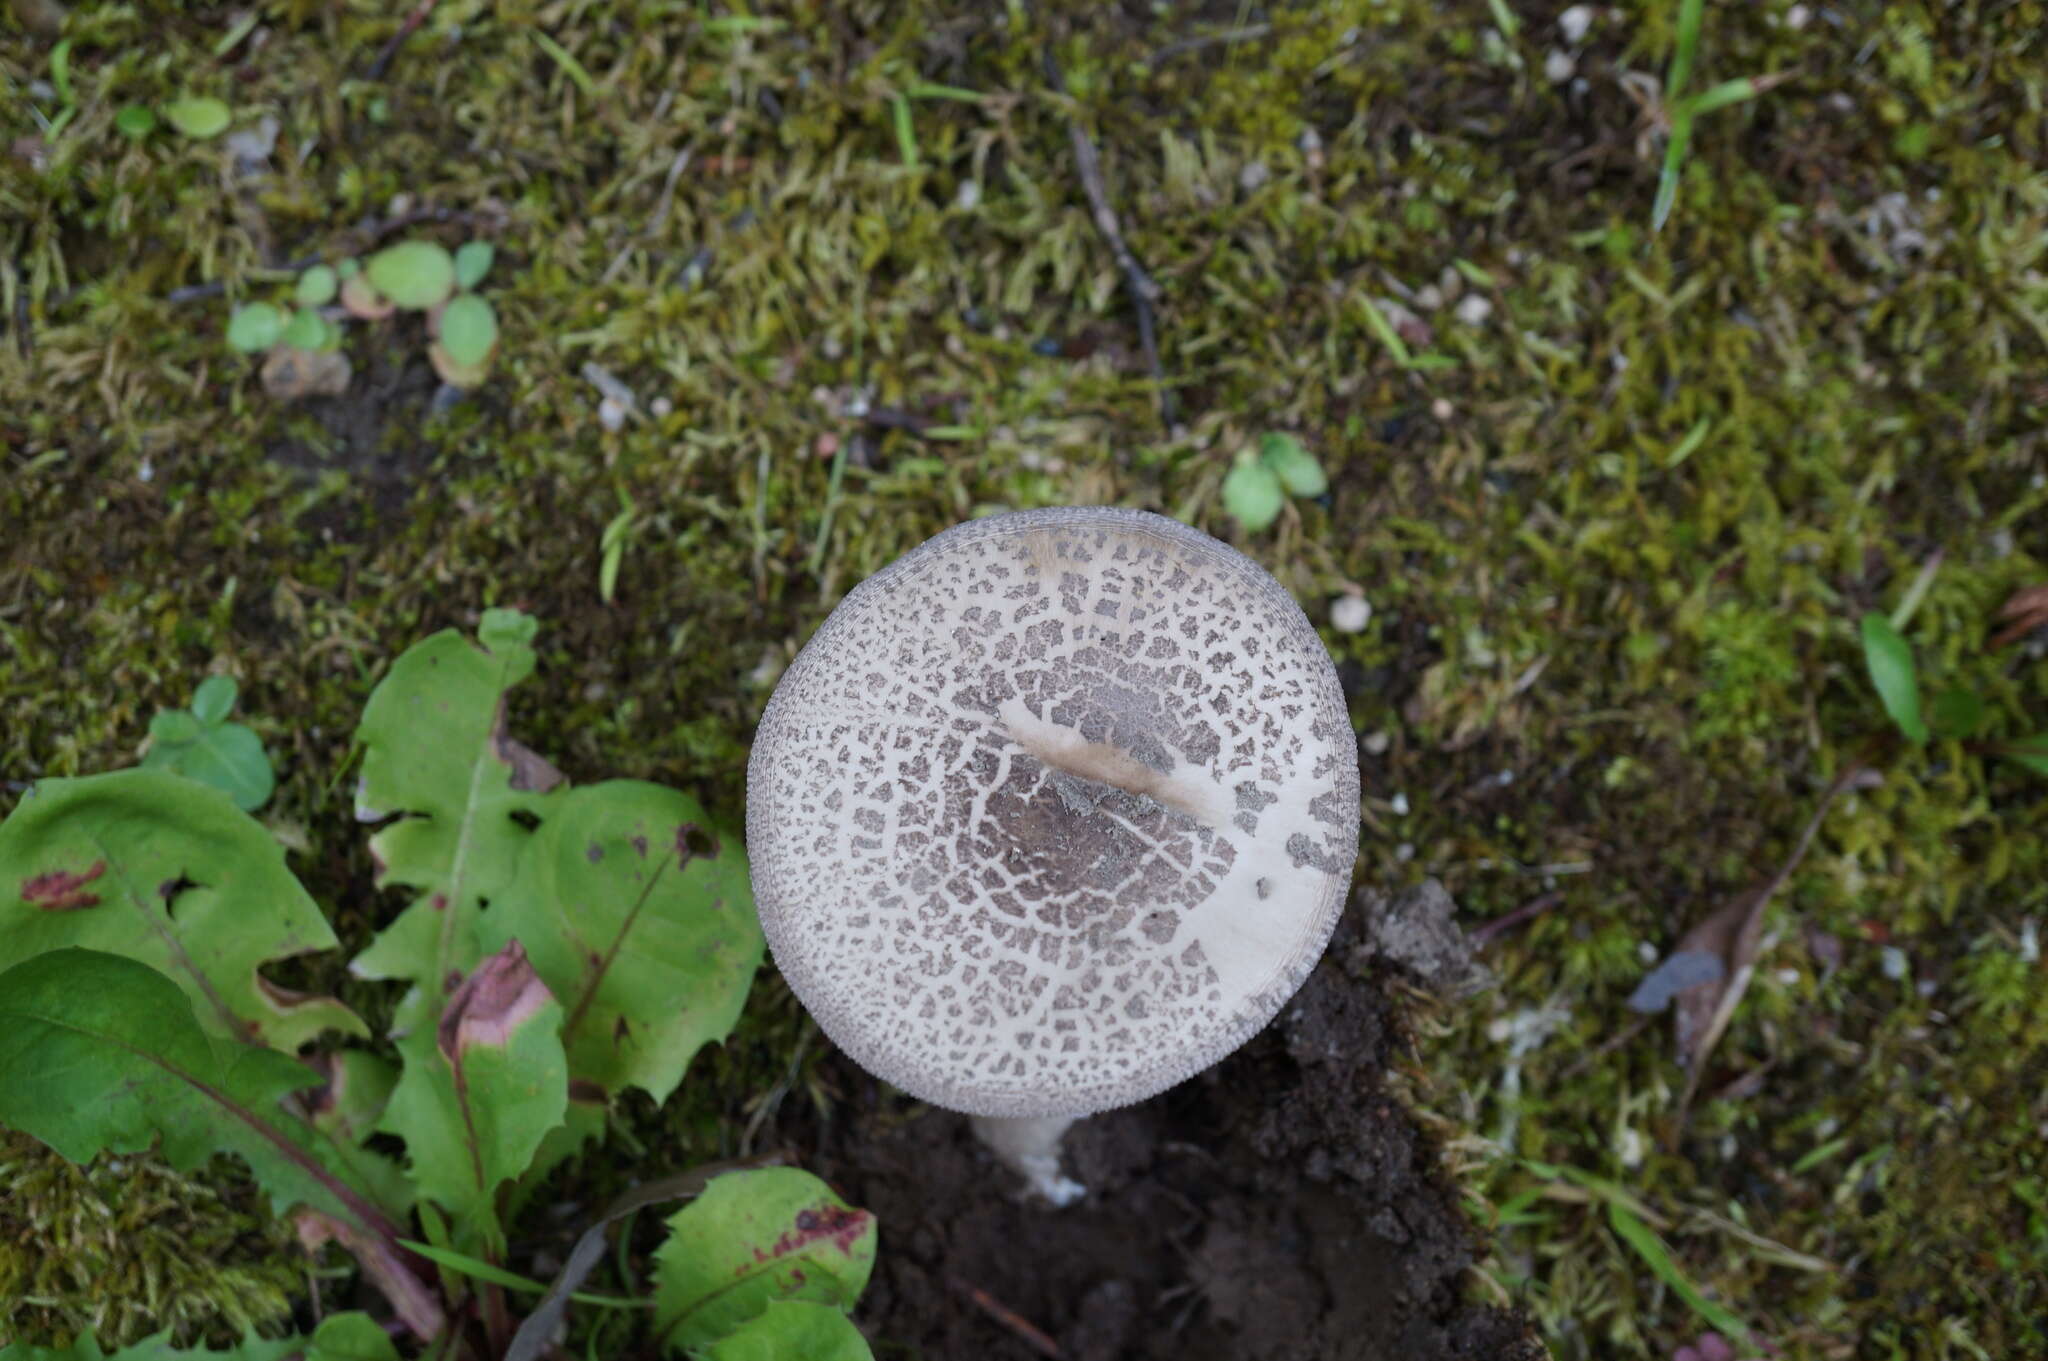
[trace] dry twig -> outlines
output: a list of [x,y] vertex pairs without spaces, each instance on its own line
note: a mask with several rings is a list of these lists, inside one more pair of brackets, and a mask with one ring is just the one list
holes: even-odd
[[[1176,421],[1174,396],[1166,386],[1157,346],[1155,305],[1161,293],[1158,286],[1134,256],[1125,241],[1103,179],[1099,153],[1078,119],[1070,115],[1069,130],[1079,175],[1099,233],[1111,249],[1136,312],[1142,348],[1157,390],[1162,422],[1170,430]],[[1043,70],[1052,89],[1064,97],[1067,93],[1065,82],[1049,42],[1042,50]]]

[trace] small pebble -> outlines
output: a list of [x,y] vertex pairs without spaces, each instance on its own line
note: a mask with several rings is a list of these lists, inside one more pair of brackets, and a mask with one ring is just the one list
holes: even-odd
[[1248,194],[1255,192],[1266,184],[1270,178],[1270,172],[1263,161],[1255,160],[1246,163],[1241,169],[1238,178],[1241,190]]
[[609,396],[599,402],[598,415],[600,423],[606,431],[616,432],[622,428],[626,419],[626,407]]
[[1785,967],[1778,970],[1776,976],[1779,983],[1784,986],[1792,986],[1797,984],[1800,980],[1801,975],[1796,968]]
[[955,207],[961,211],[972,211],[979,205],[982,195],[981,187],[978,181],[969,179],[961,182],[956,192]]
[[1576,72],[1576,64],[1574,58],[1562,49],[1553,48],[1545,57],[1544,68],[1545,77],[1553,84],[1560,84],[1570,80]]
[[1397,816],[1406,816],[1410,810],[1409,802],[1404,792],[1398,790],[1389,801],[1391,812]]
[[1376,731],[1363,738],[1361,745],[1362,749],[1369,755],[1377,756],[1382,755],[1390,748],[1391,738],[1389,734],[1383,731]]
[[1568,8],[1558,15],[1557,23],[1560,34],[1568,45],[1576,46],[1584,39],[1595,17],[1593,7],[1586,4],[1578,4]]
[[1474,293],[1460,300],[1455,310],[1455,315],[1459,321],[1469,326],[1479,326],[1489,319],[1493,309],[1491,301],[1483,295]]
[[1885,946],[1881,953],[1881,967],[1885,978],[1894,981],[1904,980],[1909,970],[1909,962],[1905,953],[1896,946]]
[[1346,594],[1333,598],[1330,607],[1330,620],[1332,628],[1341,633],[1359,633],[1366,627],[1372,617],[1372,608],[1369,601],[1361,595]]
[[1403,842],[1396,847],[1395,854],[1397,862],[1405,863],[1412,859],[1414,854],[1414,846],[1410,843]]
[[1811,12],[1805,4],[1795,4],[1789,8],[1784,16],[1784,26],[1793,31],[1798,31],[1803,29],[1809,21]]
[[1639,961],[1646,966],[1655,964],[1661,955],[1658,949],[1653,943],[1647,941],[1639,941],[1636,950]]
[[1453,406],[1446,398],[1438,397],[1431,404],[1431,416],[1440,423],[1449,422],[1455,414]]
[[671,414],[674,408],[672,403],[667,397],[657,397],[650,404],[650,409],[653,415],[658,418],[665,417]]
[[1425,285],[1414,291],[1412,299],[1416,307],[1427,312],[1433,312],[1440,309],[1444,303],[1444,295],[1435,285]]

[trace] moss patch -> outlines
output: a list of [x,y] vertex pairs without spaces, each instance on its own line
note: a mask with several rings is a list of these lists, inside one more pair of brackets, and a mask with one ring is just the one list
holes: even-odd
[[[542,616],[542,669],[514,723],[576,779],[628,774],[686,786],[736,816],[748,737],[776,670],[848,587],[936,529],[992,507],[1101,501],[1153,507],[1232,538],[1217,492],[1235,451],[1263,430],[1295,430],[1330,469],[1333,490],[1244,544],[1311,607],[1355,581],[1376,607],[1364,634],[1332,636],[1368,746],[1365,879],[1444,878],[1475,922],[1557,885],[1563,902],[1492,949],[1501,990],[1428,1026],[1417,1084],[1479,1206],[1510,1205],[1486,1283],[1537,1312],[1559,1356],[1665,1353],[1703,1326],[1590,1205],[1517,1160],[1564,1163],[1631,1188],[1690,1277],[1794,1356],[2018,1354],[2048,1344],[2048,1170],[2040,1153],[2048,1014],[2036,940],[2048,890],[2048,785],[1946,746],[1892,754],[1883,788],[1842,800],[1771,916],[1759,973],[1686,1130],[1667,1127],[1682,1078],[1658,1029],[1604,1051],[1644,960],[1782,856],[1827,778],[1885,732],[1855,649],[1855,617],[1891,606],[1931,552],[1947,554],[1909,635],[1934,668],[1986,691],[2003,734],[2048,729],[2048,667],[2038,645],[1986,653],[1991,613],[2044,575],[2044,126],[2040,4],[1932,9],[1715,7],[1696,83],[1797,67],[1793,82],[1700,122],[1672,223],[1647,236],[1658,150],[1620,76],[1664,69],[1670,16],[1599,13],[1563,84],[1543,76],[1555,16],[1531,6],[1505,39],[1485,2],[1100,11],[929,4],[790,5],[746,17],[679,5],[441,3],[381,81],[361,74],[396,20],[290,0],[222,56],[227,14],[206,5],[77,7],[66,30],[78,112],[52,141],[47,39],[0,29],[8,176],[0,180],[0,779],[85,772],[131,761],[153,708],[180,703],[209,667],[231,671],[283,777],[268,817],[305,840],[298,867],[354,946],[380,911],[348,812],[345,739],[376,675],[412,639],[503,602]],[[489,384],[439,417],[407,323],[351,330],[358,391],[331,404],[275,408],[222,338],[229,307],[287,262],[343,256],[406,233],[492,239],[503,348]],[[679,1163],[742,1143],[752,1102],[807,1098],[794,1008],[765,987],[736,1041],[633,1129]],[[1162,286],[1160,350],[1183,423],[1167,430],[1118,279],[1075,181],[1068,118],[1095,135],[1130,245]],[[190,91],[228,99],[239,130],[278,121],[267,165],[238,171],[228,141],[118,134],[117,109]],[[24,1336],[138,1305],[95,1284],[14,1314]],[[597,601],[598,539],[626,496],[639,513],[610,608]],[[636,417],[605,430],[586,361],[636,389]],[[1402,367],[1381,337],[1387,324],[1445,367]],[[1049,96],[1039,61],[1049,43],[1072,97]],[[977,103],[916,96],[921,82],[979,91]],[[220,281],[227,295],[176,303],[173,291]],[[571,53],[591,90],[535,39]]]

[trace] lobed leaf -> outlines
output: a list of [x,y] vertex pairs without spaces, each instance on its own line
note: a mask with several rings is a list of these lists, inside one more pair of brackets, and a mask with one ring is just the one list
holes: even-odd
[[696,1050],[727,1035],[738,1017],[764,948],[739,837],[713,829],[699,804],[683,794],[651,783],[619,780],[568,791],[558,798],[527,849],[523,872],[495,899],[478,928],[485,949],[523,944],[535,970],[566,1009],[564,1033],[571,1077],[612,1094],[636,1085],[660,1104],[674,1091]]
[[130,770],[88,777],[40,781],[0,827],[0,969],[70,945],[122,955],[169,976],[190,1002],[208,1033],[292,1051],[329,1029],[363,1035],[363,1024],[340,1001],[291,993],[261,976],[263,964],[336,946],[333,930],[285,864],[284,850],[264,827],[236,808],[223,793],[164,770]]
[[476,929],[485,902],[503,897],[514,886],[519,855],[532,834],[518,818],[536,819],[550,803],[546,791],[559,777],[505,735],[503,717],[506,694],[533,671],[535,621],[514,611],[486,611],[477,644],[449,629],[406,649],[370,697],[355,736],[363,751],[357,816],[366,820],[393,818],[370,842],[380,887],[402,886],[420,895],[351,964],[360,977],[413,981],[418,989],[400,1004],[396,1028],[402,1033],[435,1024],[443,998],[484,954]]
[[872,1361],[873,1355],[864,1336],[839,1309],[805,1300],[779,1300],[770,1303],[762,1313],[702,1351],[703,1361],[787,1361],[792,1357],[806,1361]]
[[319,1082],[314,1071],[279,1052],[210,1035],[198,1024],[190,1003],[172,980],[139,961],[95,950],[66,947],[39,954],[0,973],[0,1122],[26,1132],[77,1163],[104,1152],[135,1153],[156,1144],[171,1167],[185,1172],[223,1150],[243,1158],[278,1210],[305,1205],[372,1234],[391,1232],[390,1222],[361,1193],[322,1166],[312,1150],[313,1131],[282,1105],[288,1095]]
[[819,1178],[792,1167],[729,1173],[712,1181],[702,1195],[668,1219],[669,1237],[656,1254],[656,1310],[663,1345],[675,1349],[700,1348],[729,1335],[779,1300],[806,1300],[844,1310],[856,1303],[872,1271],[877,1231],[871,1213],[848,1206]]
[[501,1185],[524,1174],[548,1133],[563,1123],[568,1099],[568,1074],[561,1041],[562,1011],[515,940],[484,960],[453,992],[427,1047],[425,1033],[410,1035],[401,1049],[407,1059],[379,1127],[405,1139],[415,1187],[451,1213],[458,1242],[502,1247],[496,1203]]

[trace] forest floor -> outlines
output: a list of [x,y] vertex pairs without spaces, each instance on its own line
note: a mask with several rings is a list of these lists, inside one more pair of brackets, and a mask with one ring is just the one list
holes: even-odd
[[[1753,77],[1770,88],[1700,114],[1662,227],[1653,232],[1680,4],[1575,8],[1485,0],[1115,6],[442,0],[376,71],[406,6],[12,3],[0,40],[0,812],[36,779],[132,764],[152,714],[227,671],[281,772],[266,817],[351,950],[389,913],[349,810],[349,735],[371,686],[408,643],[503,604],[541,617],[541,668],[512,717],[574,779],[627,775],[685,787],[738,824],[749,738],[778,671],[848,588],[942,527],[999,508],[1110,502],[1174,514],[1266,564],[1324,628],[1360,730],[1366,799],[1357,901],[1440,880],[1485,972],[1482,986],[1431,992],[1368,954],[1362,906],[1295,1008],[1211,1078],[1075,1132],[1075,1158],[1099,1196],[1066,1217],[1010,1203],[953,1118],[916,1108],[836,1058],[769,972],[730,1043],[701,1057],[672,1102],[619,1113],[645,1172],[783,1141],[882,1221],[877,1283],[858,1319],[882,1356],[1025,1356],[1114,1357],[1506,1357],[1526,1324],[1556,1358],[1712,1356],[1719,1331],[1743,1358],[1999,1358],[2048,1353],[2048,783],[1985,745],[2048,730],[2048,634],[2000,609],[2048,580],[2048,8],[2038,2],[1712,5],[1682,95]],[[317,1276],[227,1163],[189,1180],[137,1157],[79,1169],[0,1131],[0,1340],[223,1338],[306,1311]],[[502,345],[485,383],[441,398],[416,319],[347,327],[348,391],[287,403],[223,339],[234,303],[288,295],[295,269],[407,238],[490,241]],[[1692,927],[1768,878],[1813,841],[1763,909],[1725,1036],[1691,1068],[1629,996]],[[1979,739],[1901,742],[1865,671],[1858,620],[1899,612],[1928,683],[1982,696]],[[1221,504],[1232,461],[1268,431],[1295,435],[1331,482],[1251,534]],[[1156,357],[1089,196],[1079,132],[1153,299]],[[223,100],[231,126],[208,139],[116,120],[188,93]],[[631,1174],[616,1146],[569,1164],[547,1194],[588,1203]],[[308,972],[373,1017],[392,1003],[335,958]],[[635,395],[622,420],[604,420],[593,363]],[[1362,631],[1331,628],[1331,601],[1359,592],[1373,608]]]

